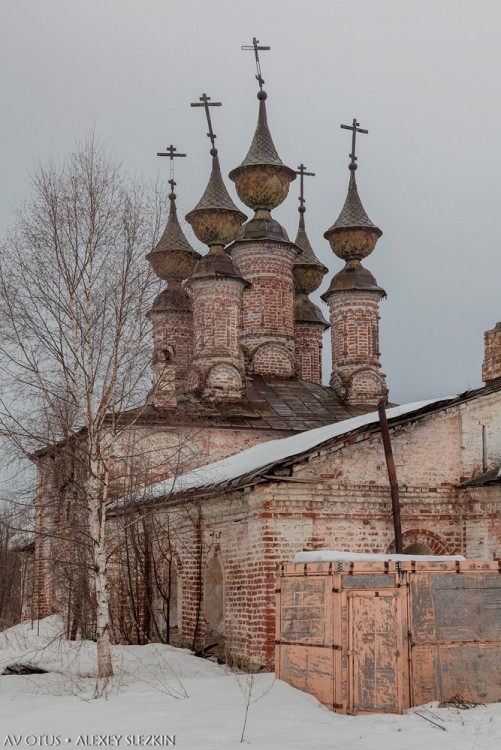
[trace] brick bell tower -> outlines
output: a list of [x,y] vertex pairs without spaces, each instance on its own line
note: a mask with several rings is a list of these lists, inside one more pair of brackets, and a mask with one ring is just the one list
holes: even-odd
[[170,157],[171,172],[169,182],[171,189],[169,196],[170,207],[168,220],[162,236],[153,250],[146,257],[157,276],[167,282],[167,286],[156,298],[151,309],[147,314],[153,326],[154,353],[153,358],[153,387],[148,397],[148,403],[159,409],[176,406],[178,394],[184,389],[184,381],[190,364],[193,345],[193,315],[191,298],[182,284],[192,273],[201,256],[189,243],[180,226],[177,216],[173,161],[174,157],[184,157],[171,144],[165,152],[156,155]]
[[287,198],[290,182],[296,178],[295,171],[284,165],[277,152],[268,126],[266,104],[267,95],[263,88],[264,81],[260,73],[259,51],[269,47],[259,47],[255,38],[252,46],[244,49],[254,50],[257,64],[259,89],[258,95],[259,105],[258,122],[250,148],[243,162],[229,174],[243,203],[254,210],[254,216],[244,227],[234,243],[228,250],[250,286],[243,293],[243,326],[240,341],[249,374],[286,378],[293,378],[295,369],[294,324],[294,292],[293,263],[300,251],[295,244],[291,243],[285,230],[271,215],[271,211]]
[[187,283],[193,295],[194,340],[191,366],[186,383],[186,391],[200,394],[205,399],[211,401],[223,401],[241,398],[245,388],[245,374],[244,359],[240,344],[242,293],[248,284],[231,258],[223,248],[235,239],[246,216],[236,206],[231,199],[223,182],[209,110],[209,106],[220,106],[204,94],[200,97],[201,104],[196,103],[191,106],[205,106],[211,143],[212,169],[206,190],[195,208],[186,215],[186,220],[191,224],[198,239],[209,247],[209,253],[201,258]]
[[366,405],[376,406],[381,399],[386,399],[388,394],[385,375],[381,372],[379,344],[379,302],[386,294],[374,277],[361,263],[373,250],[382,232],[369,218],[359,197],[355,176],[357,158],[355,154],[356,134],[369,132],[358,128],[359,123],[354,118],[352,126],[340,125],[344,128],[352,130],[352,148],[348,192],[344,206],[337,220],[324,234],[335,254],[345,262],[344,268],[334,276],[328,289],[322,296],[328,305],[330,312],[332,357],[332,372],[330,384],[344,402],[349,406]]

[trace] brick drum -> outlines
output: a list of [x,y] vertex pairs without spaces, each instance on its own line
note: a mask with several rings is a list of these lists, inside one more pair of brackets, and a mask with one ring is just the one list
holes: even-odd
[[292,377],[294,369],[294,285],[292,272],[294,260],[298,251],[292,243],[272,242],[249,242],[236,242],[232,249],[232,257],[246,280],[252,285],[243,292],[243,324],[240,342],[245,353],[249,371],[259,374],[283,377]]

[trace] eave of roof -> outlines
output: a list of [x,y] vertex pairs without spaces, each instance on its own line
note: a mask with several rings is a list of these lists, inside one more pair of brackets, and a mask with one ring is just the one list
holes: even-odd
[[[295,463],[329,444],[334,444],[356,434],[372,429],[379,429],[379,418],[377,410],[369,413],[287,437],[258,444],[244,451],[214,463],[200,467],[185,474],[162,481],[147,488],[144,495],[147,502],[182,494],[215,490],[223,488],[228,490],[240,488],[269,478],[268,473],[280,465]],[[445,408],[464,399],[464,394],[461,395],[412,403],[387,409],[387,417],[391,426],[416,419],[431,412]]]
[[481,487],[501,483],[501,466],[492,470],[485,472],[478,476],[469,479],[458,484],[458,488],[475,487]]

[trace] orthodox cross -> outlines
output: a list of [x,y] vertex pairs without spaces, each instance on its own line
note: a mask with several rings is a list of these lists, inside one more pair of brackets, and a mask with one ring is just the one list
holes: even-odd
[[304,164],[300,164],[295,172],[300,176],[300,194],[299,198],[300,204],[300,208],[304,208],[305,199],[304,198],[304,176],[315,176],[315,173],[306,172],[306,168]]
[[269,51],[271,48],[268,46],[259,46],[259,41],[254,36],[252,46],[242,46],[241,49],[246,51],[250,50],[254,50],[257,70],[256,78],[259,84],[260,90],[262,90],[265,82],[261,74],[261,70],[259,56],[259,51]]
[[304,229],[304,214],[306,210],[304,205],[305,201],[304,196],[304,176],[315,176],[315,173],[311,173],[306,171],[305,165],[301,163],[296,171],[296,174],[300,175],[300,194],[299,198],[300,206],[298,210],[300,214],[300,227]]
[[360,123],[354,117],[352,125],[346,125],[342,124],[339,126],[343,129],[352,130],[352,151],[349,155],[351,160],[349,167],[352,171],[357,169],[357,165],[356,163],[357,159],[356,154],[356,136],[357,132],[360,133],[368,134],[368,130],[359,128]]
[[168,181],[171,187],[171,193],[173,194],[176,183],[174,180],[174,165],[173,160],[177,157],[186,157],[186,154],[180,153],[175,153],[177,149],[171,145],[167,147],[165,152],[157,152],[157,156],[164,157],[169,157],[170,161],[170,178]]
[[216,136],[213,131],[209,107],[216,106],[222,106],[221,102],[212,102],[208,96],[204,93],[199,99],[199,102],[191,103],[191,107],[204,107],[205,109],[208,125],[209,131],[207,134],[211,141],[212,146],[211,153],[213,156],[217,155],[217,150],[215,147],[215,142]]

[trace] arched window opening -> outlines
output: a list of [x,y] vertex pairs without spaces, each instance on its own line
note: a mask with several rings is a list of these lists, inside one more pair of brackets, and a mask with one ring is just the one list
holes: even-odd
[[222,564],[219,557],[213,557],[208,563],[205,570],[204,585],[204,614],[208,625],[215,634],[224,635],[224,581]]
[[176,642],[180,630],[181,614],[180,580],[176,560],[173,554],[167,553],[157,564],[155,568],[155,594],[153,602],[152,612],[155,630],[160,641],[164,643]]

